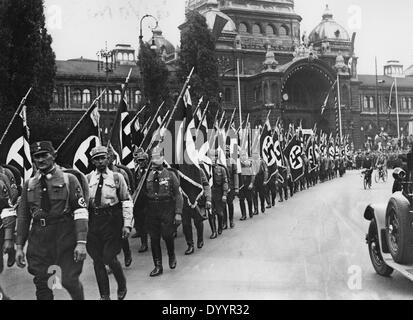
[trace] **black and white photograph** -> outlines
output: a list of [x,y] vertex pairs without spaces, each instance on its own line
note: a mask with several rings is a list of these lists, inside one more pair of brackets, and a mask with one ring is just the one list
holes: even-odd
[[331,0],[0,0],[0,300],[111,300],[158,301],[150,311],[152,318],[178,319],[241,316],[258,319],[253,301],[342,301],[413,300],[413,80],[413,1]]

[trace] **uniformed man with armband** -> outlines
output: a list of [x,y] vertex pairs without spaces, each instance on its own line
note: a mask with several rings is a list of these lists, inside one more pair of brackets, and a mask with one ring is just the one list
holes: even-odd
[[23,187],[21,201],[18,208],[17,229],[17,247],[16,260],[19,267],[25,267],[25,256],[23,249],[28,240],[27,254],[28,270],[34,277],[34,283],[36,287],[36,295],[38,300],[50,300],[54,299],[51,285],[49,280],[54,272],[61,274],[61,284],[69,293],[73,300],[84,300],[83,287],[79,280],[86,254],[86,242],[88,230],[88,212],[81,187],[76,177],[69,173],[65,173],[55,165],[56,152],[50,141],[34,143],[31,147],[32,158],[38,170],[33,177],[28,180]]
[[175,253],[174,238],[174,233],[176,230],[176,226],[182,223],[183,198],[179,188],[179,182],[178,178],[174,172],[164,167],[164,156],[163,151],[158,145],[151,151],[151,159],[152,167],[142,188],[146,198],[146,215],[147,229],[150,234],[152,254],[155,267],[150,274],[151,277],[160,276],[163,272],[161,242],[161,235],[166,244],[169,260],[169,265],[170,269],[175,269],[177,264]]
[[[148,249],[148,235],[145,224],[146,217],[145,202],[144,196],[141,191],[134,204],[134,209],[133,211],[136,234],[131,237],[135,238],[139,237],[141,242],[141,246],[138,251],[140,253],[146,252]],[[142,147],[136,150],[134,161],[135,159],[135,185],[138,186],[146,176],[149,165],[149,156]]]
[[228,181],[229,187],[227,199],[227,205],[224,209],[223,230],[226,230],[228,227],[228,218],[229,220],[229,225],[231,229],[234,228],[234,205],[233,203],[236,195],[237,197],[239,193],[239,178],[237,165],[236,160],[232,158],[230,151],[230,147],[228,144],[226,147],[226,155],[228,174],[229,172]]
[[97,169],[88,175],[90,200],[89,207],[90,214],[89,225],[88,242],[87,249],[94,262],[94,268],[100,294],[102,300],[110,300],[110,292],[109,279],[104,265],[108,265],[112,271],[118,285],[118,300],[123,300],[127,292],[127,286],[126,279],[121,264],[117,259],[122,247],[122,240],[128,238],[132,227],[132,214],[133,206],[126,182],[122,174],[111,171],[108,167],[108,151],[106,147],[101,146],[94,148],[91,152],[92,161]]

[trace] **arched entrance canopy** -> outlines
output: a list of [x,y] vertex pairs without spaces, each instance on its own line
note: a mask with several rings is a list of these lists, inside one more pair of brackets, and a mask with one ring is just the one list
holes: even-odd
[[[335,127],[334,121],[331,117],[332,111],[334,111],[334,100],[336,95],[335,90],[331,90],[336,79],[336,72],[326,63],[318,59],[309,60],[307,57],[299,60],[293,61],[281,67],[279,71],[284,73],[281,90],[281,101],[285,116],[295,122],[301,120],[309,127],[314,126],[314,123],[329,123]],[[322,116],[321,114],[322,107],[328,95],[329,97],[325,112]],[[333,130],[335,128],[321,128],[325,131]]]

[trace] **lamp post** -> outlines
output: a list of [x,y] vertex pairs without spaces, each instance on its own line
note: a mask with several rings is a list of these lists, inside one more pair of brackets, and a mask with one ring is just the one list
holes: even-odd
[[230,72],[236,70],[236,68],[231,68],[224,71],[221,76],[221,93],[220,91],[221,99],[220,106],[221,112],[223,111],[222,108],[222,100],[226,101],[225,100],[225,93],[223,89],[224,89],[224,85],[223,83],[225,75]]
[[[106,97],[109,97],[108,96],[108,84],[109,74],[114,72],[116,68],[115,54],[113,50],[108,50],[107,47],[107,41],[105,44],[105,49],[102,49],[97,52],[98,62],[98,72],[102,72],[101,71],[105,72],[106,78]],[[109,103],[108,98],[106,99],[107,107],[107,111],[109,111]]]
[[[156,23],[155,27],[151,28],[152,30],[157,28],[158,26],[158,21],[154,16],[147,14],[140,19],[140,26],[139,45],[139,52],[141,53],[142,48],[143,44],[143,32],[142,25],[143,21],[147,18],[152,18],[155,22]],[[141,77],[142,81],[142,88],[143,96],[144,98],[146,94],[145,92],[143,74],[143,64],[141,60],[142,55],[139,54],[139,58],[138,61],[140,68]],[[158,49],[155,43],[154,35],[152,38],[152,43],[150,49],[154,50]]]

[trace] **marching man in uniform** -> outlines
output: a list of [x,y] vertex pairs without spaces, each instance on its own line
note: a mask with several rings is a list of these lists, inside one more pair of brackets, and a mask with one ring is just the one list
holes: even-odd
[[157,145],[152,151],[151,160],[152,166],[152,170],[150,171],[143,187],[143,191],[146,197],[147,209],[147,215],[146,220],[151,242],[152,255],[155,267],[150,274],[151,278],[163,274],[161,243],[161,235],[166,244],[169,260],[169,265],[170,269],[175,269],[177,264],[175,253],[174,240],[174,233],[176,230],[176,226],[182,223],[183,198],[179,188],[179,181],[175,173],[169,170],[163,166],[164,160],[163,150]]
[[[36,288],[36,295],[38,300],[53,300],[51,281],[53,277],[51,273],[56,272],[54,279],[61,275],[61,284],[69,293],[73,300],[84,300],[83,287],[79,280],[86,254],[86,242],[88,230],[88,213],[82,189],[76,177],[69,173],[65,173],[55,165],[56,152],[50,141],[34,143],[31,147],[32,158],[39,171],[25,183],[22,193],[21,203],[18,208],[17,235],[17,248],[16,259],[19,267],[25,267],[25,256],[23,249],[28,239],[27,257],[29,273],[33,275]],[[31,221],[33,225],[29,231]],[[52,266],[57,267],[51,271]]]
[[131,231],[132,225],[132,214],[133,206],[126,182],[122,174],[109,170],[108,165],[108,151],[106,147],[98,146],[91,151],[92,160],[96,168],[96,170],[87,176],[89,183],[90,201],[89,206],[90,210],[89,229],[87,249],[94,262],[94,268],[100,294],[102,300],[110,300],[110,293],[109,280],[105,265],[108,265],[112,271],[118,285],[118,300],[123,300],[127,292],[126,279],[121,265],[117,258],[122,248],[122,240],[127,239]]

